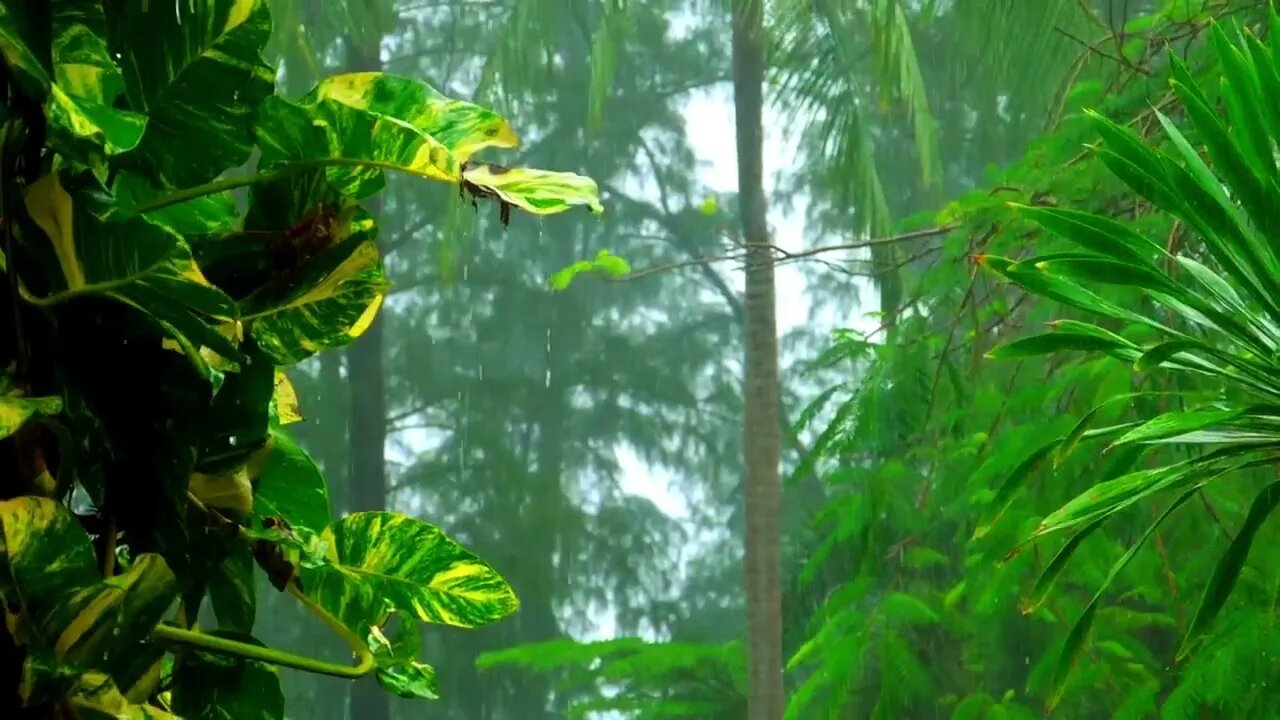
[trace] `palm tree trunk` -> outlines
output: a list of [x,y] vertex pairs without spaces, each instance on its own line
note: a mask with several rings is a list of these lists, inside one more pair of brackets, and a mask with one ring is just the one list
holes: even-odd
[[735,0],[732,21],[732,58],[737,140],[738,177],[743,236],[747,252],[745,276],[744,451],[745,555],[744,559],[749,667],[748,720],[781,720],[786,702],[782,683],[780,518],[781,510],[778,351],[774,273],[763,180],[763,95],[766,61],[763,22],[763,0]]

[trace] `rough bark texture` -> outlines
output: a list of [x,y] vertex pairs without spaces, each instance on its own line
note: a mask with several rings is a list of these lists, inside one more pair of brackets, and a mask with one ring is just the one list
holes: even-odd
[[766,58],[762,0],[736,0],[732,17],[733,75],[737,138],[738,180],[744,242],[748,251],[745,274],[744,454],[745,572],[749,666],[748,720],[781,720],[785,706],[782,672],[780,520],[781,509],[778,351],[773,260],[770,245],[763,180],[763,93]]
[[[387,509],[387,485],[385,454],[387,415],[384,357],[384,326],[380,315],[348,351],[348,381],[350,385],[350,452],[348,510],[355,512]],[[351,689],[349,717],[364,720],[390,720],[390,695],[370,676],[355,682]],[[352,71],[382,71],[378,42],[368,48],[352,47],[349,62]],[[367,204],[368,210],[376,217],[380,215],[381,202],[375,199]]]

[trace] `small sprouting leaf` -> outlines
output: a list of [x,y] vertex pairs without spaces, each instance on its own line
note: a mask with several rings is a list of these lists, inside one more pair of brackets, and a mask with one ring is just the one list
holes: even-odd
[[613,254],[608,249],[602,249],[592,261],[579,261],[554,273],[550,279],[550,284],[553,290],[560,291],[567,289],[578,275],[590,272],[598,272],[611,278],[621,278],[631,273],[630,265],[622,258]]
[[418,661],[419,641],[417,624],[410,618],[402,616],[398,620],[398,628],[393,638],[387,639],[380,629],[375,627],[370,630],[367,644],[373,654],[377,667],[376,676],[379,683],[387,690],[401,697],[434,699],[438,698],[438,685],[434,668]]
[[298,397],[295,389],[285,372],[280,369],[276,369],[270,411],[273,421],[278,423],[282,426],[292,424],[303,420]]
[[391,512],[355,512],[334,523],[321,535],[327,549],[325,566],[301,570],[302,586],[308,596],[349,628],[364,634],[370,626],[381,625],[390,612],[401,612],[424,622],[470,628],[497,621],[515,612],[519,604],[510,586],[494,569],[428,523]]

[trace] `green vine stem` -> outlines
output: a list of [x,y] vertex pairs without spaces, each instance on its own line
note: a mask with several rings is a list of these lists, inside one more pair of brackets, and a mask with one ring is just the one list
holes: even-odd
[[346,679],[356,679],[366,676],[375,669],[376,665],[373,655],[366,646],[343,628],[343,634],[347,636],[352,650],[356,654],[358,662],[355,666],[339,663],[333,663],[272,648],[242,642],[202,632],[185,629],[163,622],[152,631],[151,640],[158,642],[183,645],[224,655],[259,661],[277,666]]
[[[343,625],[327,611],[305,595],[294,579],[287,586],[288,592],[311,614],[320,619],[346,642],[357,659],[356,665],[333,663],[272,648],[245,643],[164,623],[152,630],[151,639],[158,642],[181,644],[225,655],[255,660],[282,667],[347,679],[356,679],[366,676],[376,668],[376,662],[366,643]],[[248,541],[244,528],[203,503],[188,491],[188,500],[193,506],[220,525],[233,529],[241,540]]]

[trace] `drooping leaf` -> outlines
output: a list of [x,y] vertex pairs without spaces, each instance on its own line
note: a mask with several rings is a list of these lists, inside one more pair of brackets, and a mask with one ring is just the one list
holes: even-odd
[[1034,356],[1067,351],[1099,351],[1130,350],[1136,347],[1122,339],[1114,339],[1086,333],[1059,331],[1021,338],[997,347],[988,352],[987,356],[994,359],[1005,359]]
[[105,4],[109,45],[118,58],[131,111],[147,115],[148,125],[137,151],[164,184],[174,187],[200,185],[249,159],[253,143],[252,124],[257,105],[273,93],[275,73],[260,57],[270,34],[270,19],[266,0],[203,0],[197,3],[175,3],[170,13],[134,1]]
[[491,194],[505,202],[535,215],[547,215],[562,212],[576,206],[585,206],[593,213],[603,213],[603,207],[600,203],[598,185],[591,178],[567,172],[557,172],[527,168],[511,168],[488,163],[469,164],[463,173],[466,187],[480,190],[480,194]]
[[1113,446],[1131,443],[1146,442],[1173,437],[1222,423],[1244,414],[1248,408],[1234,408],[1170,412],[1156,417],[1131,430],[1113,442]]
[[324,531],[321,539],[327,544],[326,565],[301,571],[302,585],[306,594],[351,630],[366,634],[369,627],[382,625],[391,612],[400,612],[423,622],[473,628],[502,619],[516,610],[519,604],[509,584],[491,567],[428,523],[390,512],[358,512],[335,522]]
[[1150,537],[1168,517],[1199,491],[1198,485],[1181,494],[1165,511],[1149,524],[1144,532],[1112,566],[1106,577],[1086,608],[1072,628],[1061,652],[1057,667],[1054,674],[1053,687],[1047,706],[1050,710],[1061,701],[1066,685],[1068,675],[1091,629],[1095,615],[1102,597],[1115,579],[1145,544]]
[[1255,497],[1245,520],[1227,550],[1221,557],[1205,590],[1182,645],[1178,652],[1178,659],[1182,658],[1190,651],[1192,642],[1208,629],[1229,598],[1251,549],[1258,531],[1280,502],[1280,482],[1272,482],[1262,489]]

